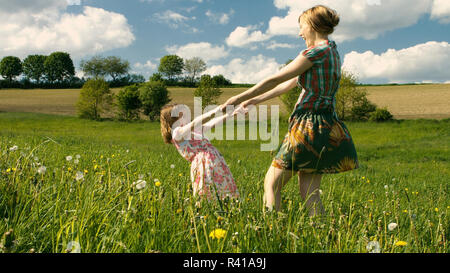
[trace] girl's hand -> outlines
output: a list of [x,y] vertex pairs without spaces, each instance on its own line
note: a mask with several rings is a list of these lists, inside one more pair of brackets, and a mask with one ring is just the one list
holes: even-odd
[[249,111],[248,106],[253,104],[251,100],[247,100],[247,101],[242,102],[235,110],[233,113],[233,115],[239,113],[245,114]]

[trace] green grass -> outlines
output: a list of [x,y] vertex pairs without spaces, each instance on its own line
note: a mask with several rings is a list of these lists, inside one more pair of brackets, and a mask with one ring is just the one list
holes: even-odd
[[[262,197],[264,176],[273,156],[270,152],[260,152],[260,141],[212,141],[225,158],[230,167],[242,197],[242,201],[224,204],[224,211],[216,204],[203,204],[201,208],[196,208],[190,184],[189,165],[172,146],[163,143],[160,134],[159,123],[141,122],[132,123],[87,121],[72,117],[25,113],[0,113],[0,220],[1,252],[65,252],[69,242],[79,242],[82,252],[364,252],[369,241],[378,241],[382,252],[448,252],[449,180],[449,160],[450,120],[412,120],[383,123],[346,123],[354,139],[361,166],[358,170],[323,177],[321,189],[327,216],[322,219],[308,217],[294,178],[283,190],[282,212],[263,215]],[[214,239],[208,236],[216,227],[227,231],[224,239]],[[133,183],[140,177],[148,182],[143,190],[137,190]],[[280,142],[287,129],[287,122],[281,122]],[[45,174],[37,174],[38,162],[47,168]],[[83,181],[76,181],[75,174],[86,170]],[[387,225],[392,222],[399,224],[395,230],[389,232]],[[395,246],[396,241],[407,241],[407,246]],[[153,179],[157,179],[162,183],[158,188]],[[74,158],[70,162],[65,159],[69,154]],[[76,155],[80,155],[79,163],[75,164]],[[9,150],[15,145],[19,146],[16,151]],[[12,234],[4,235],[10,229]]]

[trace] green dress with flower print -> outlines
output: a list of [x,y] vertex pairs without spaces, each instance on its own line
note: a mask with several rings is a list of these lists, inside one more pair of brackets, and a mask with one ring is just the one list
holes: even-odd
[[315,46],[310,47],[300,53],[314,64],[310,69],[298,77],[298,84],[302,89],[289,121],[288,131],[278,149],[276,156],[272,162],[272,166],[280,169],[310,173],[339,173],[355,169],[359,167],[356,150],[350,132],[343,122],[339,120],[335,111],[335,96],[338,89],[341,76],[341,61],[334,41],[327,40]]

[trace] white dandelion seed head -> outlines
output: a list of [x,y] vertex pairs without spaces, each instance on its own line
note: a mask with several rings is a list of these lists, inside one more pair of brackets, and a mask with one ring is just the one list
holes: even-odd
[[155,183],[159,181],[158,177],[157,179],[156,177],[154,180]]
[[126,153],[129,153],[129,150],[127,148]]
[[44,166],[42,166],[38,168],[37,171],[39,174],[45,174],[46,170],[46,167]]
[[144,180],[139,180],[135,182],[135,186],[137,190],[140,190],[146,187],[146,183],[148,183]]
[[174,166],[176,165],[172,164],[171,163],[170,168],[174,169],[176,167]]
[[72,160],[72,156],[68,155],[70,156],[66,156],[66,159],[67,161],[71,161]]
[[80,159],[82,157],[78,154],[74,157],[76,157],[76,159]]
[[139,180],[141,180],[146,176],[143,174],[139,174],[138,177]]
[[78,164],[80,162],[78,161],[80,160],[76,159],[74,161],[75,164]]
[[380,253],[380,246],[378,241],[371,241],[367,244],[366,248],[369,253]]
[[84,174],[80,171],[78,171],[75,176],[75,179],[78,181],[82,180],[83,178],[84,180]]
[[80,244],[76,241],[72,241],[68,243],[66,248],[67,252],[72,253],[81,253],[81,248]]
[[319,189],[319,194],[322,195],[323,193],[323,191]]
[[385,185],[384,188],[387,189],[388,189],[388,185]]
[[17,147],[19,146],[15,145],[9,149],[11,150],[9,151],[15,151],[19,148]]
[[389,231],[392,231],[397,228],[398,224],[393,222],[392,224],[391,222],[388,226]]

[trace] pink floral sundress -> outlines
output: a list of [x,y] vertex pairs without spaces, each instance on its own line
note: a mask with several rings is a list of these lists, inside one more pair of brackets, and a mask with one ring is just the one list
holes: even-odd
[[197,194],[205,197],[210,201],[219,198],[223,199],[227,197],[234,198],[239,198],[239,193],[237,187],[229,168],[225,161],[224,157],[220,153],[210,142],[204,135],[194,130],[190,139],[182,139],[176,142],[175,137],[178,127],[173,130],[172,144],[173,143],[180,154],[187,160],[191,162],[191,167],[190,172],[194,196]]

